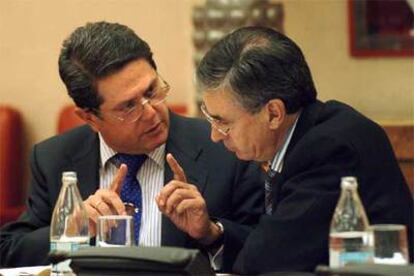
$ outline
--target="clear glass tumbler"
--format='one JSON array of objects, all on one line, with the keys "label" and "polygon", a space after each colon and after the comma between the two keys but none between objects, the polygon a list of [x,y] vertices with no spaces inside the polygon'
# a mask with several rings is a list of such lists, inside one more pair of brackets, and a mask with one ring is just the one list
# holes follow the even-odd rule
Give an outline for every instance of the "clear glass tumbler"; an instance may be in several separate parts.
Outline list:
[{"label": "clear glass tumbler", "polygon": [[407,239],[406,227],[404,225],[392,224],[377,224],[370,227],[371,228],[374,240],[374,263],[379,264],[396,264],[394,265],[408,264],[409,260],[408,246]]},{"label": "clear glass tumbler", "polygon": [[110,215],[108,216],[102,216],[98,217],[97,229],[96,244],[97,247],[117,247],[134,246],[134,240],[133,217],[128,215]]}]

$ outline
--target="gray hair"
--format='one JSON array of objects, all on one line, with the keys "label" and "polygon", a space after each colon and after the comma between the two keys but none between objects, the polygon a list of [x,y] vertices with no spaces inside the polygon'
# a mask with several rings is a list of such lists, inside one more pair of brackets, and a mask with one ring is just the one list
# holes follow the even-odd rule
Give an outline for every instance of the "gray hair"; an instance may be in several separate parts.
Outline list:
[{"label": "gray hair", "polygon": [[209,50],[200,63],[196,72],[196,80],[199,90],[212,92],[225,89],[231,92],[242,107],[251,113],[256,113],[272,99],[279,99],[283,101],[288,113],[293,113],[316,100],[317,93],[312,78],[310,70],[300,49],[292,40],[277,31],[263,27],[244,27],[233,32],[222,39]]}]

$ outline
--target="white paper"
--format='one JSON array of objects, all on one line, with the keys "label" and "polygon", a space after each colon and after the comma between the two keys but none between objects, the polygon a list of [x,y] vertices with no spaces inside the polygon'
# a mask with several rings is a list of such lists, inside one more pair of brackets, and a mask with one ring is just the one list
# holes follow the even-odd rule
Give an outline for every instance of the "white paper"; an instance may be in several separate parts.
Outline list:
[{"label": "white paper", "polygon": [[42,271],[51,268],[51,266],[33,266],[31,267],[22,267],[16,268],[0,269],[0,275],[3,276],[23,276],[36,275]]}]

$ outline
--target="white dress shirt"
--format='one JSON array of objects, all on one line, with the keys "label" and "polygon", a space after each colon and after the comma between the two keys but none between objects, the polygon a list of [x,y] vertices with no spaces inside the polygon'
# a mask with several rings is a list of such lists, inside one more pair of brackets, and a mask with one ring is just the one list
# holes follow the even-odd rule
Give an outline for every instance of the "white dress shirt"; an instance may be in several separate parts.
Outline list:
[{"label": "white dress shirt", "polygon": [[275,155],[272,160],[270,164],[270,168],[271,170],[276,172],[281,173],[283,166],[284,158],[291,139],[293,135],[293,133],[295,129],[300,116],[300,114],[299,114],[294,123],[289,129],[286,135],[285,141],[284,142],[281,148]]},{"label": "white dress shirt", "polygon": [[[141,186],[142,194],[142,213],[140,234],[139,241],[139,246],[161,246],[161,225],[162,227],[161,213],[158,209],[155,200],[156,195],[160,192],[164,185],[165,148],[165,144],[163,144],[150,153],[142,166],[137,173],[137,178]],[[100,145],[100,160],[101,160],[99,173],[100,175],[100,188],[108,189],[110,186],[115,176],[118,169],[111,161],[110,159],[117,153],[107,145],[101,135],[99,133]]]}]

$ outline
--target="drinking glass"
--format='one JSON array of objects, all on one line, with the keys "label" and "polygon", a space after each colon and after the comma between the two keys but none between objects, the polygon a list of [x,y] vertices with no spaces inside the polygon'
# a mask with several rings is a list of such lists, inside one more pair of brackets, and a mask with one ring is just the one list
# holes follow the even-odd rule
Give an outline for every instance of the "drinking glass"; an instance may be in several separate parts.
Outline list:
[{"label": "drinking glass", "polygon": [[128,215],[110,215],[106,216],[102,216],[98,217],[97,230],[96,242],[96,246],[101,247],[117,247],[134,246],[134,240],[133,217]]},{"label": "drinking glass", "polygon": [[379,264],[408,264],[409,260],[409,256],[407,243],[407,239],[406,228],[404,225],[390,224],[378,224],[376,225],[372,225],[371,228],[373,234],[374,242],[374,263]]}]

